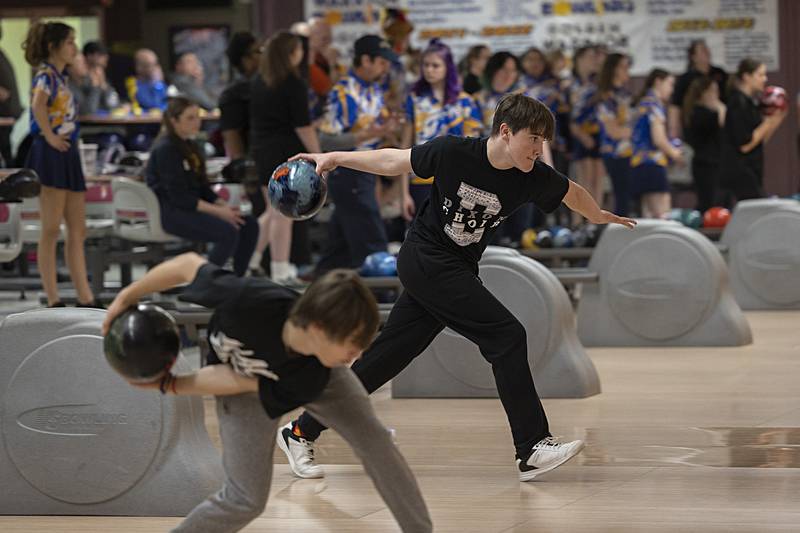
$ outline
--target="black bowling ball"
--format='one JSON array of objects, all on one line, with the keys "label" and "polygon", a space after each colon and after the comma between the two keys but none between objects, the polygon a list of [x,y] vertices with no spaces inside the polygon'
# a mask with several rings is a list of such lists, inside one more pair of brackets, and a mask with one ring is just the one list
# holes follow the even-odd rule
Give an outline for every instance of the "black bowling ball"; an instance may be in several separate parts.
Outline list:
[{"label": "black bowling ball", "polygon": [[148,304],[140,304],[130,308],[114,319],[104,341],[104,350],[106,358],[112,368],[129,381],[138,382],[150,382],[162,376],[165,370],[169,370],[179,353],[180,341],[178,329],[174,319],[165,311],[156,305]]},{"label": "black bowling ball", "polygon": [[24,168],[12,174],[0,182],[0,198],[9,201],[15,201],[26,198],[32,198],[38,196],[40,191],[41,186],[39,178],[36,172],[31,169]]}]

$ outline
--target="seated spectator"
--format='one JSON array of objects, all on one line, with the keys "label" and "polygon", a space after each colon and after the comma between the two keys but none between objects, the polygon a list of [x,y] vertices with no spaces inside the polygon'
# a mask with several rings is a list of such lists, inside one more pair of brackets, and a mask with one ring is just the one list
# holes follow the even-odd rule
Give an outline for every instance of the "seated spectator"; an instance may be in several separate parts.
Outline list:
[{"label": "seated spectator", "polygon": [[97,77],[92,77],[84,54],[78,53],[71,63],[67,66],[69,88],[73,95],[79,116],[95,114],[99,112],[108,112],[119,104],[119,98],[115,90],[108,84],[96,84]]},{"label": "seated spectator", "polygon": [[241,277],[246,271],[258,237],[258,226],[251,216],[242,217],[213,192],[207,179],[203,149],[194,140],[200,129],[199,107],[186,97],[171,98],[164,114],[162,132],[151,152],[146,171],[147,184],[153,189],[160,201],[162,226],[166,232],[191,241],[212,243],[213,247],[209,256],[209,262],[222,267],[233,256],[233,271]]},{"label": "seated spectator", "polygon": [[101,100],[101,110],[111,110],[120,106],[120,101],[118,93],[109,83],[106,74],[109,58],[108,52],[104,45],[98,41],[90,41],[84,45],[83,52],[92,86],[99,88],[104,97]]},{"label": "seated spectator", "polygon": [[166,85],[163,80],[163,73],[155,53],[148,49],[139,49],[134,56],[136,75],[129,77],[126,81],[126,87],[133,112],[138,115],[144,112],[150,112],[154,110],[163,111],[167,105],[167,96]]},{"label": "seated spectator", "polygon": [[179,94],[188,98],[195,102],[208,111],[215,109],[217,106],[217,99],[204,87],[204,69],[202,64],[194,53],[184,53],[177,60],[175,66],[175,72],[172,78],[172,84],[169,89],[170,96],[173,96],[172,91],[174,86],[175,95]]}]

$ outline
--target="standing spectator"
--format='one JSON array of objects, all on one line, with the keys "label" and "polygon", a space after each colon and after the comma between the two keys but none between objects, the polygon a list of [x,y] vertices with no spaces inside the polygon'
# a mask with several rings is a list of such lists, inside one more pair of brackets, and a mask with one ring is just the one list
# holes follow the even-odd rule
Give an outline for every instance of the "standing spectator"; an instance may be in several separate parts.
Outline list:
[{"label": "standing spectator", "polygon": [[519,81],[520,73],[520,67],[518,59],[512,53],[505,51],[495,52],[488,60],[484,72],[483,80],[484,88],[480,93],[477,99],[481,107],[484,127],[484,131],[491,129],[494,114],[498,101],[506,94],[524,89]]},{"label": "standing spectator", "polygon": [[[319,150],[319,141],[310,120],[308,94],[308,87],[302,76],[300,67],[304,54],[300,37],[285,31],[280,31],[268,40],[260,63],[259,74],[252,79],[250,108],[251,122],[250,147],[262,184],[265,188],[274,169],[293,155],[308,149]],[[273,281],[287,285],[300,285],[289,261],[292,236],[292,221],[273,208],[269,208],[259,219],[260,230],[258,244],[251,260],[251,269],[257,269],[260,265],[262,255],[268,244],[270,247],[270,270]]]},{"label": "standing spectator", "polygon": [[[365,35],[355,41],[353,65],[347,76],[337,82],[330,94],[327,116],[321,131],[330,137],[349,133],[355,150],[366,151],[373,150],[379,146],[383,138],[397,129],[393,119],[383,122],[379,121],[384,105],[384,92],[378,82],[384,78],[396,56],[387,42],[376,35]],[[354,268],[361,265],[366,256],[374,252],[386,251],[387,237],[376,196],[376,175],[351,169],[341,168],[332,172],[329,182],[329,195],[336,207],[329,223],[329,241],[317,266],[316,275],[338,267]]]},{"label": "standing spectator", "polygon": [[[9,117],[17,119],[21,116],[22,112],[15,73],[11,64],[4,52],[0,48],[0,117]],[[11,164],[12,158],[10,137],[13,126],[0,126],[0,167]],[[2,29],[0,26],[0,37],[2,37]]]},{"label": "standing spectator", "polygon": [[600,73],[598,81],[597,106],[597,113],[600,126],[600,151],[607,173],[611,179],[615,198],[615,212],[623,216],[628,216],[630,204],[629,176],[630,172],[630,158],[632,154],[630,117],[630,106],[631,96],[626,87],[630,77],[629,72],[630,61],[627,56],[617,53],[612,53],[607,56]]},{"label": "standing spectator", "polygon": [[172,84],[168,89],[168,93],[171,97],[173,92],[182,95],[195,102],[207,111],[214,110],[217,106],[217,99],[204,87],[204,68],[196,54],[188,52],[179,56],[175,64],[175,72],[172,78]]},{"label": "standing spectator", "polygon": [[[236,77],[222,93],[219,100],[220,116],[220,123],[226,155],[232,160],[245,157],[249,152],[248,138],[250,126],[249,108],[250,104],[250,86],[253,77],[258,69],[261,48],[255,36],[249,32],[239,32],[233,36],[226,51],[227,56],[236,73]],[[261,213],[253,213],[257,216]]]},{"label": "standing spectator", "polygon": [[62,219],[66,225],[65,256],[72,282],[77,292],[78,306],[99,307],[89,287],[84,253],[85,227],[85,193],[86,187],[77,145],[78,139],[75,104],[64,74],[65,66],[72,62],[77,54],[74,31],[70,26],[57,22],[36,22],[30,28],[24,45],[26,62],[38,69],[32,81],[31,108],[31,133],[33,140],[25,166],[37,171],[42,185],[39,198],[40,206],[41,231],[37,249],[38,266],[43,288],[46,293],[49,307],[64,307],[59,300],[56,271],[57,264],[56,247]]},{"label": "standing spectator", "polygon": [[[560,87],[559,80],[553,75],[550,64],[542,51],[532,46],[521,57],[520,61],[523,73],[522,80],[526,95],[536,99],[545,104],[555,117],[568,110],[567,104]],[[552,166],[566,175],[568,164],[566,150],[566,141],[562,130],[557,129],[551,142],[544,144],[552,149]],[[547,155],[547,150],[545,150],[543,160]]]},{"label": "standing spectator", "polygon": [[392,62],[384,84],[384,91],[389,92],[395,92],[400,99],[401,105],[407,97],[410,89],[410,84],[415,81],[419,63],[418,51],[414,50],[410,47],[410,38],[414,28],[408,20],[406,10],[395,8],[382,8],[380,14],[380,23],[384,39],[388,42],[396,57]]},{"label": "standing spectator", "polygon": [[567,65],[567,57],[562,50],[556,49],[547,53],[547,61],[550,67],[552,74],[558,79],[560,83],[566,82],[571,76],[571,72]]},{"label": "standing spectator", "polygon": [[732,197],[738,200],[764,197],[763,180],[763,172],[764,160],[763,147],[786,117],[787,111],[776,110],[770,115],[762,117],[756,98],[764,89],[767,79],[766,65],[749,57],[740,61],[727,101],[728,107],[723,132],[721,177],[721,188],[725,190],[726,204],[732,205]]},{"label": "standing spectator", "polygon": [[156,55],[151,49],[140,49],[135,53],[134,58],[136,75],[126,79],[126,87],[134,114],[139,115],[143,113],[158,112],[163,111],[167,104],[167,87],[163,80],[163,73]]},{"label": "standing spectator", "polygon": [[603,205],[603,182],[604,170],[599,150],[599,125],[597,121],[595,94],[597,90],[595,79],[597,69],[594,47],[587,46],[578,49],[574,54],[573,65],[573,76],[568,88],[569,101],[571,114],[570,131],[573,138],[573,160],[576,161],[578,182],[586,188],[599,205]]},{"label": "standing spectator", "polygon": [[725,102],[728,76],[724,70],[711,64],[711,52],[703,39],[691,40],[687,53],[688,62],[687,71],[677,79],[669,108],[668,129],[670,138],[680,138],[681,115],[684,99],[693,80],[701,76],[709,76],[717,85],[721,99]]},{"label": "standing spectator", "polygon": [[209,261],[218,266],[224,266],[229,258],[233,257],[233,270],[239,277],[245,274],[256,242],[258,229],[255,219],[250,216],[242,217],[212,191],[206,173],[203,148],[194,140],[200,129],[201,121],[197,104],[182,96],[171,98],[162,120],[163,129],[151,152],[146,169],[147,184],[157,195],[161,209],[161,222],[166,232],[191,241],[213,243]]},{"label": "standing spectator", "polygon": [[474,95],[483,89],[482,80],[485,68],[488,60],[492,53],[487,45],[479,44],[471,47],[459,65],[463,82],[463,89],[467,94]]},{"label": "standing spectator", "polygon": [[667,136],[665,106],[671,96],[674,86],[674,76],[661,69],[653,69],[649,74],[641,92],[635,100],[636,114],[632,135],[633,152],[630,177],[632,197],[641,199],[641,213],[644,218],[660,218],[670,210],[671,204],[670,191],[666,168],[670,160],[678,162],[682,161],[681,151],[671,143]]},{"label": "standing spectator", "polygon": [[330,48],[332,41],[332,34],[330,25],[323,18],[315,17],[310,20],[308,25],[309,29],[308,35],[309,43],[309,76],[311,89],[321,98],[326,99],[333,85],[334,69],[335,65],[331,64]]},{"label": "standing spectator", "polygon": [[[411,92],[406,102],[406,112],[408,119],[406,127],[404,147],[414,146],[426,143],[435,138],[447,135],[455,135],[465,137],[477,136],[483,127],[481,113],[475,101],[467,94],[461,90],[456,66],[449,46],[434,38],[423,52],[420,78],[412,85]],[[412,175],[408,186],[407,181],[403,189],[410,187],[411,203],[407,200],[404,192],[403,214],[408,222],[413,218],[414,209],[424,209],[423,203],[429,196],[434,178],[422,178]]]},{"label": "standing spectator", "polygon": [[698,199],[696,208],[704,211],[715,205],[718,200],[720,155],[721,151],[721,134],[725,121],[727,108],[720,98],[718,85],[709,76],[701,76],[693,81],[683,102],[683,124],[684,138],[694,151],[691,167],[693,180]]}]

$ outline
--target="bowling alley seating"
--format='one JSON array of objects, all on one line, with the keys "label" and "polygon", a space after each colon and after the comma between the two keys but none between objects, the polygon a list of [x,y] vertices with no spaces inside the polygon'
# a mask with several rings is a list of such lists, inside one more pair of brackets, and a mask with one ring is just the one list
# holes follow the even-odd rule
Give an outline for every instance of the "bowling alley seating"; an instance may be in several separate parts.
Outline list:
[{"label": "bowling alley seating", "polygon": [[[105,315],[101,310],[66,308],[62,309],[40,309],[8,316],[0,325],[0,343],[4,351],[0,362],[0,434],[4,446],[0,447],[0,477],[3,481],[3,496],[0,500],[0,515],[72,515],[183,516],[218,487],[222,479],[221,460],[205,429],[202,398],[186,396],[167,396],[134,388],[125,382],[105,361],[100,326]],[[177,372],[190,370],[185,360],[179,356]]]},{"label": "bowling alley seating", "polygon": [[179,238],[169,234],[164,231],[161,224],[160,205],[158,199],[155,194],[144,182],[124,177],[113,178],[112,185],[114,212],[113,210],[114,232],[120,238],[139,243],[159,243],[180,242]]},{"label": "bowling alley seating", "polygon": [[[576,335],[575,316],[568,297],[561,283],[547,268],[509,248],[489,247],[479,265],[479,274],[485,285],[515,316],[527,330],[528,358],[540,397],[577,398],[590,396],[600,392],[600,383],[596,370]],[[457,397],[473,398],[484,397],[497,398],[497,393],[491,368],[474,344],[449,329],[445,329],[422,354],[392,381],[392,395],[396,398]]]},{"label": "bowling alley seating", "polygon": [[736,300],[743,310],[753,310],[800,309],[800,201],[785,199],[760,199],[741,201],[737,204],[732,217],[721,236],[721,242],[729,247],[728,260],[731,287]]},{"label": "bowling alley seating", "polygon": [[728,271],[722,255],[712,242],[698,232],[673,221],[657,220],[640,220],[634,231],[617,225],[609,226],[603,234],[589,262],[588,270],[598,275],[600,283],[584,285],[578,307],[578,335],[585,346],[740,346],[753,342],[750,328],[734,298],[729,285]]},{"label": "bowling alley seating", "polygon": [[3,202],[0,199],[0,263],[14,261],[22,250],[23,243],[22,238],[22,228],[20,204]]}]

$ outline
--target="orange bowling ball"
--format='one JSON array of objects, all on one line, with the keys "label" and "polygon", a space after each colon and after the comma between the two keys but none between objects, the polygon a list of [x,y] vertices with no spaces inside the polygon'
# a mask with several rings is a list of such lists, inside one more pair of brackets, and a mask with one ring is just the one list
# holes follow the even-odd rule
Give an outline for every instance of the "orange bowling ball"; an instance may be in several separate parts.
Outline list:
[{"label": "orange bowling ball", "polygon": [[724,228],[730,220],[731,214],[729,210],[723,207],[712,207],[706,211],[703,217],[703,227],[712,228]]}]

